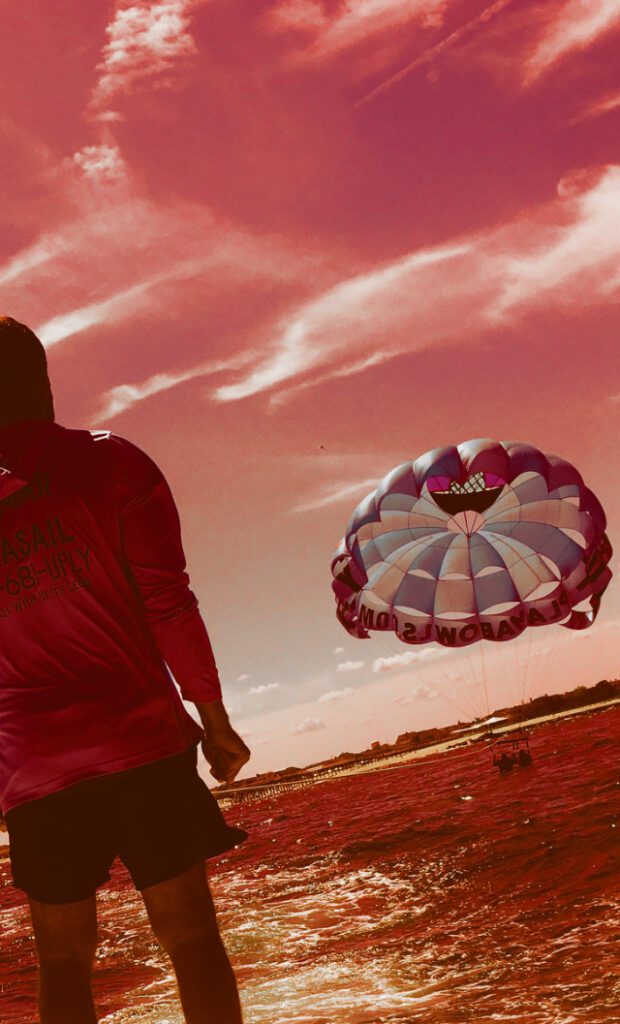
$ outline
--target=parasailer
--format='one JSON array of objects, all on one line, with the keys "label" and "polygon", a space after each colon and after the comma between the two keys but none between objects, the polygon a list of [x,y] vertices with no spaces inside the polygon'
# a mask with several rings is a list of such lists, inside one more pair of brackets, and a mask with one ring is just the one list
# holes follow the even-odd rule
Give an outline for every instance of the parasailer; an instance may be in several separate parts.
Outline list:
[{"label": "parasailer", "polygon": [[[514,639],[528,629],[557,623],[575,631],[590,627],[598,614],[601,598],[612,576],[608,565],[613,551],[605,533],[606,519],[601,504],[572,464],[525,444],[477,438],[453,447],[438,448],[393,469],[355,509],[331,563],[338,620],[353,637],[368,638],[371,632],[392,633],[409,645],[437,644],[457,649],[484,640],[500,643]],[[529,748],[518,757],[503,751],[500,772],[532,764]]]},{"label": "parasailer", "polygon": [[613,550],[605,533],[606,519],[600,503],[572,464],[525,444],[478,439],[452,447],[439,448],[394,469],[356,508],[331,563],[338,619],[351,635],[364,639],[372,631],[392,631],[407,644],[437,643],[450,647],[461,647],[483,640],[502,642],[512,639],[530,627],[559,623],[571,629],[585,629],[595,620],[602,595],[612,576],[608,564]]}]

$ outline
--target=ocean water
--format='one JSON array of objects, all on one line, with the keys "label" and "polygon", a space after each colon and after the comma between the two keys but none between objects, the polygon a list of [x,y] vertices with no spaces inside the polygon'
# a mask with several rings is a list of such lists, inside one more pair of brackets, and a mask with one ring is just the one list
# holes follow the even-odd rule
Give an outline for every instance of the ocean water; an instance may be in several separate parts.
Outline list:
[{"label": "ocean water", "polygon": [[[228,820],[246,827],[251,837],[240,847],[208,862],[208,873],[224,940],[236,971],[247,1024],[491,1024],[608,1024],[620,1018],[620,707],[593,715],[540,726],[532,736],[533,767],[499,777],[484,746],[476,745],[397,767],[345,778],[235,806],[225,812]],[[142,905],[121,864],[116,862],[111,880],[99,893],[100,941],[95,974],[95,995],[101,1019],[106,1024],[178,1024],[182,1021],[170,967],[150,932]],[[30,1024],[36,1020],[34,949],[24,897],[11,887],[5,860],[0,869],[0,1018],[4,1024]]]}]

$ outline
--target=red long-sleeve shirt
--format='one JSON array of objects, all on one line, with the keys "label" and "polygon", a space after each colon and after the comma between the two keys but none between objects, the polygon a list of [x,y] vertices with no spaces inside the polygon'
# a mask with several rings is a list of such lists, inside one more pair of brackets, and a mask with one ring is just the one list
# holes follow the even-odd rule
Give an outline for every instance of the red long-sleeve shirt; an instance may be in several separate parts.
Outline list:
[{"label": "red long-sleeve shirt", "polygon": [[28,420],[0,430],[0,806],[5,813],[19,804],[55,792],[84,779],[133,767],[175,754],[200,740],[204,732],[185,709],[170,673],[186,699],[209,702],[222,696],[211,645],[186,571],[177,510],[167,482],[155,462],[134,444],[110,432],[67,429],[57,423]]}]

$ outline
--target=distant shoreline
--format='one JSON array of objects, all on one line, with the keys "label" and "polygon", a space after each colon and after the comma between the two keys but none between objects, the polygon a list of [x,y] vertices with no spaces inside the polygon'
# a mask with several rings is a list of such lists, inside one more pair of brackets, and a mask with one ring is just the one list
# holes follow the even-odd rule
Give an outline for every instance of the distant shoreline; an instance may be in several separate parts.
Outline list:
[{"label": "distant shoreline", "polygon": [[[256,799],[290,790],[309,787],[338,778],[395,768],[455,749],[468,747],[489,733],[489,729],[481,726],[479,730],[432,745],[375,758],[369,761],[367,751],[364,758],[365,763],[340,765],[322,771],[301,769],[299,775],[289,781],[285,779],[243,787],[239,786],[227,793],[210,790],[224,809],[247,799]],[[592,704],[567,709],[547,715],[535,717],[521,722],[512,722],[493,728],[492,735],[507,734],[515,731],[534,728],[548,722],[610,709],[620,704],[620,697]],[[9,852],[8,835],[4,843],[0,832],[0,859],[7,857]]]},{"label": "distant shoreline", "polygon": [[[489,728],[482,725],[479,730],[429,746],[382,756],[368,762],[368,752],[364,753],[364,763],[357,764],[337,765],[324,770],[302,769],[294,779],[283,779],[246,786],[236,785],[233,790],[223,791],[211,790],[222,806],[230,806],[245,799],[259,798],[289,790],[315,785],[338,778],[398,767],[433,755],[468,746],[490,733]],[[491,735],[495,736],[521,730],[534,728],[545,723],[605,710],[620,704],[620,697],[588,705],[571,708],[519,722],[512,722],[493,729]]]}]

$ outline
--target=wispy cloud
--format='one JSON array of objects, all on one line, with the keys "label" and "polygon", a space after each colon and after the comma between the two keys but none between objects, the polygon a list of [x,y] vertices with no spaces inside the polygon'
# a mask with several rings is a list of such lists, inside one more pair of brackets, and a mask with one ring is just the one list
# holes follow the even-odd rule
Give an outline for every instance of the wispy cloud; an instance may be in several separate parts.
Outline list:
[{"label": "wispy cloud", "polygon": [[248,361],[248,354],[241,353],[228,359],[206,361],[183,371],[156,374],[137,384],[125,384],[117,385],[103,394],[99,410],[91,420],[95,425],[106,422],[131,408],[137,403],[178,386],[188,381],[211,376],[228,370],[237,369]]},{"label": "wispy cloud", "polygon": [[272,682],[267,684],[260,684],[257,686],[250,688],[249,693],[255,695],[260,695],[273,690],[278,689],[280,684]]},{"label": "wispy cloud", "polygon": [[294,507],[291,511],[297,513],[317,510],[335,504],[347,501],[358,496],[361,498],[372,489],[377,486],[378,477],[370,477],[365,479],[346,484],[330,485],[321,496],[309,499]]},{"label": "wispy cloud", "polygon": [[413,698],[419,698],[427,700],[432,700],[436,699],[440,696],[440,692],[438,690],[424,686],[417,686],[410,692]]},{"label": "wispy cloud", "polygon": [[102,301],[85,306],[55,317],[36,327],[35,331],[46,348],[102,322],[112,322],[127,315],[141,306],[145,294],[152,286],[152,282],[146,281],[119,292]]},{"label": "wispy cloud", "polygon": [[592,288],[591,301],[607,296],[610,286],[615,286],[620,250],[620,235],[613,224],[620,205],[620,167],[609,167],[602,176],[594,176],[587,170],[566,176],[558,186],[557,215],[569,217],[569,223],[554,230],[550,237],[546,232],[522,253],[515,252],[506,261],[501,288],[495,301],[489,304],[487,314],[491,320],[502,320],[547,296],[564,305],[563,289],[570,281],[579,293],[579,301],[585,304],[588,300],[587,289]]},{"label": "wispy cloud", "polygon": [[[305,276],[305,255],[295,254],[275,236],[263,240],[233,225],[204,205],[172,198],[156,201],[149,197],[127,167],[117,146],[110,141],[89,147],[58,163],[49,200],[51,210],[62,210],[66,217],[38,238],[0,264],[4,308],[17,310],[31,324],[48,349],[102,326],[115,329],[128,322],[155,320],[175,308],[181,293],[184,308],[199,302],[201,314],[189,327],[196,347],[196,335],[206,334],[201,351],[212,355],[187,364],[186,356],[181,364],[170,346],[171,365],[154,367],[145,350],[144,365],[150,368],[143,378],[118,380],[98,398],[90,421],[104,425],[136,404],[194,379],[241,372],[259,356],[242,342],[219,341],[213,348],[213,321],[208,321],[211,305],[218,306],[226,294],[244,284],[253,298],[259,296],[266,283],[273,302],[276,287],[297,289]],[[134,357],[128,363],[135,374],[141,360]]]},{"label": "wispy cloud", "polygon": [[[72,195],[71,216],[22,251],[15,254],[0,270],[0,280],[16,289],[27,290],[40,305],[57,309],[66,295],[85,297],[103,291],[111,298],[135,287],[144,288],[144,282],[170,269],[171,245],[163,252],[162,241],[179,239],[179,252],[187,251],[181,240],[188,241],[195,252],[197,241],[196,221],[200,218],[204,230],[213,229],[213,218],[195,208],[192,213],[180,205],[159,207],[136,191],[131,182],[124,181],[120,187],[108,184],[83,187],[76,176],[80,173],[75,160],[65,162],[65,174],[60,191]],[[83,301],[68,308],[74,309],[91,305]],[[50,202],[56,202],[58,197],[51,197]]]},{"label": "wispy cloud", "polygon": [[358,101],[357,106],[362,106],[389,90],[418,69],[428,65],[468,39],[480,29],[485,27],[492,19],[514,4],[516,0],[496,0],[475,16],[451,32],[446,37],[426,49],[412,60],[378,84]]},{"label": "wispy cloud", "polygon": [[[240,384],[224,386],[215,393],[220,401],[236,400],[269,389],[325,362],[328,354],[333,355],[350,347],[352,329],[358,334],[361,342],[364,335],[376,338],[378,323],[393,322],[395,311],[389,312],[385,300],[388,294],[393,296],[403,282],[425,272],[436,265],[450,263],[468,253],[469,245],[458,245],[417,252],[395,262],[343,282],[303,306],[284,328],[277,342],[274,355],[259,366]],[[325,327],[329,327],[329,338],[324,335]]]},{"label": "wispy cloud", "polygon": [[114,102],[122,95],[134,92],[148,84],[152,88],[168,88],[175,85],[178,63],[196,54],[196,46],[190,31],[190,11],[195,4],[188,0],[122,0],[116,4],[111,21],[106,29],[107,41],[103,49],[102,58],[97,68],[98,76],[91,98],[89,112],[93,120],[107,123],[119,120],[122,116],[114,108]]},{"label": "wispy cloud", "polygon": [[336,667],[336,671],[339,673],[346,673],[354,671],[364,667],[365,662],[360,660],[356,661],[351,660],[339,663]]},{"label": "wispy cloud", "polygon": [[[200,296],[203,310],[214,290],[207,284],[217,278],[220,294],[246,280],[257,290],[261,280],[290,282],[303,265],[303,258],[297,260],[274,239],[263,240],[241,230],[200,204],[173,199],[157,202],[147,196],[130,174],[113,174],[115,149],[110,149],[110,173],[101,171],[109,158],[92,147],[93,178],[76,155],[58,168],[58,194],[49,201],[66,209],[68,218],[0,265],[4,308],[20,308],[48,347],[104,323],[119,324],[138,315],[155,315],[180,287]],[[124,381],[105,395],[102,415],[114,415],[140,400],[196,376],[241,369],[254,361],[249,348],[228,355],[225,361],[203,361],[191,369],[150,375],[142,382]]]},{"label": "wispy cloud", "polygon": [[524,65],[524,84],[532,84],[559,62],[579,50],[583,50],[620,27],[620,5],[617,0],[566,0],[565,3],[557,5],[554,15],[549,21],[545,29],[537,39]]},{"label": "wispy cloud", "polygon": [[67,240],[61,235],[44,235],[35,243],[9,259],[7,263],[0,268],[0,285],[7,285],[22,278],[37,270],[67,250]]},{"label": "wispy cloud", "polygon": [[439,647],[429,646],[418,650],[406,651],[401,654],[390,656],[383,656],[374,660],[372,664],[372,669],[373,673],[389,671],[396,668],[402,668],[416,663],[421,664],[432,661],[451,652],[447,649]]},{"label": "wispy cloud", "polygon": [[290,726],[290,731],[295,734],[301,734],[316,731],[325,728],[325,721],[312,717],[307,717],[302,722],[294,724]]},{"label": "wispy cloud", "polygon": [[[388,91],[416,71],[439,63],[455,50],[461,56],[465,52],[475,61],[479,61],[495,71],[502,80],[511,82],[520,88],[533,86],[563,60],[578,51],[584,51],[618,28],[620,24],[620,4],[613,0],[550,0],[526,13],[516,0],[495,0],[474,16],[428,47],[365,94],[356,106],[362,106]],[[495,23],[499,15],[506,15],[497,28]]]},{"label": "wispy cloud", "polygon": [[[198,276],[209,268],[211,261],[205,253],[203,259],[173,261],[164,269],[128,287],[115,291],[105,299],[76,308],[45,321],[35,329],[45,347],[49,347],[101,323],[118,322],[128,318],[140,310],[155,305],[154,289],[168,283]],[[154,393],[172,385],[172,379],[166,383],[160,374],[158,378],[151,378],[137,393],[134,397],[147,397],[140,390]],[[249,359],[241,354],[223,365],[209,364],[206,372],[215,372],[219,369],[243,366]],[[111,401],[120,406],[130,398],[125,386],[121,386],[118,394],[111,394]],[[99,254],[102,261],[106,255],[105,249]],[[75,261],[75,251],[71,255]],[[185,379],[182,374],[179,379]]]},{"label": "wispy cloud", "polygon": [[302,392],[329,379],[341,379],[351,377],[364,372],[369,369],[380,365],[391,358],[390,352],[376,352],[358,361],[353,361],[345,366],[330,371],[326,374],[310,381],[303,381],[290,387],[284,388],[274,393],[270,399],[270,405],[275,406],[281,406],[293,400]]},{"label": "wispy cloud", "polygon": [[620,90],[609,92],[584,105],[575,117],[573,117],[570,123],[575,124],[590,121],[620,108]]},{"label": "wispy cloud", "polygon": [[351,687],[347,687],[340,690],[334,690],[328,691],[319,696],[316,703],[332,703],[353,695],[355,691]]},{"label": "wispy cloud", "polygon": [[299,64],[318,63],[334,58],[364,44],[376,45],[378,40],[400,32],[399,46],[406,45],[407,37],[402,38],[402,29],[414,25],[424,28],[434,28],[441,24],[447,0],[349,0],[329,10],[318,0],[283,0],[269,12],[268,22],[274,30],[297,31],[300,46],[291,53],[291,62]]},{"label": "wispy cloud", "polygon": [[[440,343],[463,342],[496,327],[515,323],[544,300],[548,307],[588,306],[608,300],[617,285],[617,262],[620,240],[614,225],[620,196],[620,166],[609,166],[568,175],[560,182],[555,199],[507,223],[431,249],[414,252],[394,262],[343,281],[299,307],[275,333],[275,341],[266,347],[267,353],[239,381],[218,387],[213,396],[220,401],[235,401],[303,379],[314,381],[338,374],[345,365],[370,359],[377,352],[391,356],[423,350]],[[348,497],[364,485],[361,481],[297,506],[296,511],[319,508]]]},{"label": "wispy cloud", "polygon": [[267,17],[273,29],[293,29],[314,34],[324,30],[329,21],[328,16],[319,0],[280,0],[268,13]]}]

